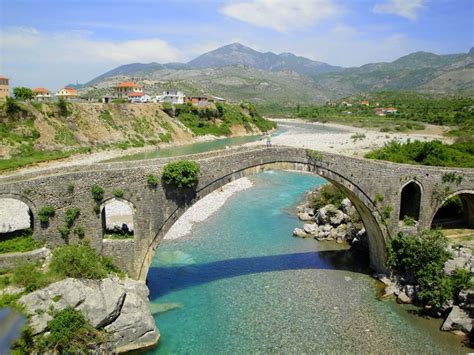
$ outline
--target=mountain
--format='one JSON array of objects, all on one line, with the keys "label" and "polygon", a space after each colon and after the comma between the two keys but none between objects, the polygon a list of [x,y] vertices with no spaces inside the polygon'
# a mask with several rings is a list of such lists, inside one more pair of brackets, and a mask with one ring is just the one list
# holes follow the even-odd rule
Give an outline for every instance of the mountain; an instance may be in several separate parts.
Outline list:
[{"label": "mountain", "polygon": [[328,72],[342,71],[341,67],[334,66],[321,62],[315,61],[289,53],[276,54],[271,52],[262,53],[238,43],[233,43],[204,54],[187,63],[189,67],[198,68],[216,68],[234,65],[242,65],[263,70],[272,71],[283,71],[287,70],[296,72],[305,75],[315,75]]},{"label": "mountain", "polygon": [[103,74],[80,87],[80,93],[95,97],[111,92],[111,87],[119,81],[126,80],[137,81],[144,85],[147,93],[154,95],[166,88],[180,88],[190,95],[203,94],[213,94],[234,101],[250,101],[260,104],[271,104],[276,103],[286,105],[322,103],[328,100],[365,92],[384,91],[417,91],[438,94],[458,94],[474,96],[474,49],[462,54],[439,55],[427,52],[416,52],[402,57],[392,62],[372,63],[359,67],[343,68],[312,60],[289,53],[276,54],[269,52],[263,53],[237,43],[233,43],[202,55],[186,63],[172,63],[166,64],[150,63],[146,64],[136,63],[121,66]]}]

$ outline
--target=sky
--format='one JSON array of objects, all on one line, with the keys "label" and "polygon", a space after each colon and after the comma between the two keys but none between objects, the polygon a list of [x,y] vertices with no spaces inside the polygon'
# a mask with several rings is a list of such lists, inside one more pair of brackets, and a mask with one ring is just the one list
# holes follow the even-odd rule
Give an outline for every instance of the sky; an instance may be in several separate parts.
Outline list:
[{"label": "sky", "polygon": [[138,62],[145,63],[186,62],[205,52],[233,42],[238,42],[260,51],[289,52],[334,65],[349,67],[373,62],[392,61],[404,55],[420,50],[443,54],[467,52],[474,44],[474,0],[75,0],[0,0],[0,75],[11,78],[11,86],[46,87],[54,91],[69,83],[83,83],[120,65]]}]

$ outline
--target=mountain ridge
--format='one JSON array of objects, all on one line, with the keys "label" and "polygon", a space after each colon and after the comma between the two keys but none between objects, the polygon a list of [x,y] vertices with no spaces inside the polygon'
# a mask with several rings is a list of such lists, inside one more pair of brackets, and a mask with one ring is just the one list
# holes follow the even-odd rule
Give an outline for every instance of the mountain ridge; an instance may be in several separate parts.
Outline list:
[{"label": "mountain ridge", "polygon": [[368,63],[359,67],[343,68],[305,58],[286,52],[278,54],[271,52],[262,53],[239,43],[232,43],[201,55],[187,63],[133,63],[117,67],[80,86],[83,92],[98,89],[97,93],[103,94],[109,86],[119,81],[128,79],[141,82],[151,94],[159,93],[161,89],[170,87],[181,88],[192,94],[212,93],[218,96],[224,96],[234,101],[246,100],[264,104],[273,103],[317,103],[358,93],[386,90],[418,91],[439,94],[460,93],[474,96],[474,47],[468,53],[448,54],[440,55],[428,52],[418,51],[401,57],[391,62]]}]

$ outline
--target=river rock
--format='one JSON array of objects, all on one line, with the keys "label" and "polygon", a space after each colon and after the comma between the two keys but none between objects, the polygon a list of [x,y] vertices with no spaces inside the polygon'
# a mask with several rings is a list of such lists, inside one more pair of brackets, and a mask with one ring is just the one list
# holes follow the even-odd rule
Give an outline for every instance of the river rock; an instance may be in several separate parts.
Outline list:
[{"label": "river rock", "polygon": [[347,198],[346,198],[341,201],[341,207],[340,207],[343,212],[348,215],[352,215],[352,214],[356,213],[355,207],[353,205],[351,201]]},{"label": "river rock", "polygon": [[293,231],[293,236],[302,238],[311,237],[303,229],[299,228],[295,228]]},{"label": "river rock", "polygon": [[314,223],[310,223],[312,224],[304,224],[303,228],[305,232],[313,236],[317,236],[319,232],[319,226],[316,224]]},{"label": "river rock", "polygon": [[460,307],[466,309],[474,309],[474,288],[471,288],[460,291],[460,292],[458,296],[458,299]]},{"label": "river rock", "polygon": [[70,278],[54,283],[45,288],[20,297],[19,303],[24,305],[35,335],[47,331],[47,321],[52,319],[51,313],[70,307],[79,310],[92,325],[99,329],[104,328],[107,332],[108,346],[116,352],[128,351],[154,345],[159,340],[159,332],[156,327],[148,306],[148,289],[144,283],[129,279],[121,280],[115,277],[101,280],[74,279]]},{"label": "river rock", "polygon": [[441,329],[445,331],[461,331],[465,333],[470,333],[473,327],[473,319],[474,313],[464,310],[457,306],[453,306],[451,311],[446,319],[443,324]]},{"label": "river rock", "polygon": [[382,296],[383,298],[388,297],[394,294],[397,290],[397,288],[393,285],[389,285],[385,287]]},{"label": "river rock", "polygon": [[[469,259],[463,256],[458,256],[448,260],[445,262],[443,270],[446,275],[450,275],[454,272],[456,268],[461,268],[461,269],[465,268],[469,260]],[[470,264],[469,267],[470,269]]]},{"label": "river rock", "polygon": [[313,216],[311,215],[307,212],[299,212],[298,214],[298,218],[302,221],[307,222],[305,221],[310,221],[314,220]]},{"label": "river rock", "polygon": [[412,299],[403,291],[399,293],[397,297],[397,302],[407,304],[412,303]]}]

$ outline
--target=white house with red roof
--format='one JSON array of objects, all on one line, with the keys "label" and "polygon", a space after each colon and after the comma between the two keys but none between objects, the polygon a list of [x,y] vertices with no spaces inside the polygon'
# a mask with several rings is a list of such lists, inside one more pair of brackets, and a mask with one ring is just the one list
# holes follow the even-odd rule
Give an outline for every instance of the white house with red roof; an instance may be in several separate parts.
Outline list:
[{"label": "white house with red roof", "polygon": [[45,88],[41,87],[40,88],[36,88],[32,90],[35,96],[35,99],[40,101],[44,100],[48,100],[51,99],[52,96],[49,90]]},{"label": "white house with red roof", "polygon": [[122,82],[117,85],[113,87],[114,93],[114,97],[119,98],[135,99],[138,98],[142,97],[144,95],[143,90],[143,86],[137,84],[133,82],[127,81],[126,82]]},{"label": "white house with red roof", "polygon": [[66,99],[71,98],[76,98],[78,97],[78,93],[76,89],[67,87],[58,91],[56,94],[57,97],[61,97]]}]

